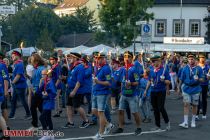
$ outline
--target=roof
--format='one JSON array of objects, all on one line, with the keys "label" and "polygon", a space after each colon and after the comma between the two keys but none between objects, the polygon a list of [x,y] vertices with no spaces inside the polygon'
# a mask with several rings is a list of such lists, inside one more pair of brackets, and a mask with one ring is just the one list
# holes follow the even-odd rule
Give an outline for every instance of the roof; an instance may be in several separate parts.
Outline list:
[{"label": "roof", "polygon": [[[183,2],[183,4],[188,4],[193,5],[191,4],[196,5],[210,5],[210,0],[182,0]],[[157,5],[158,4],[180,4],[180,0],[155,0],[155,4]]]},{"label": "roof", "polygon": [[62,9],[80,7],[86,4],[89,0],[64,0],[63,2],[58,5],[55,9]]},{"label": "roof", "polygon": [[[62,35],[58,40],[56,44],[56,47],[61,48],[59,47],[71,48],[82,45],[89,47],[92,47],[97,45],[102,42],[98,42],[95,40],[95,36],[94,33],[82,33],[78,34],[74,34]],[[106,43],[105,43],[103,42],[106,45],[111,45]]]}]

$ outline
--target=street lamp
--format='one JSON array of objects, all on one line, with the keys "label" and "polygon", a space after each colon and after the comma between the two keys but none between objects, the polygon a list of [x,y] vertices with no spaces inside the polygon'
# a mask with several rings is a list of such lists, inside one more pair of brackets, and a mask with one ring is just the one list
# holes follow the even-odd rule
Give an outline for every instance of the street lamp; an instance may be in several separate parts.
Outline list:
[{"label": "street lamp", "polygon": [[2,28],[2,26],[0,26],[0,51],[2,51],[1,40],[1,39],[3,35],[1,30]]}]

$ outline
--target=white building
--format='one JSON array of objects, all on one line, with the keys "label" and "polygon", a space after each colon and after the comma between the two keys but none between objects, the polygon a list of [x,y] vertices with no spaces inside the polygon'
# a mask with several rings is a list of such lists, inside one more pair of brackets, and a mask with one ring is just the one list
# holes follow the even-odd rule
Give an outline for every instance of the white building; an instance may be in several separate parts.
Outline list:
[{"label": "white building", "polygon": [[[208,6],[210,6],[210,0],[159,0],[155,0],[155,3],[153,7],[149,9],[148,10],[149,13],[153,12],[154,14],[154,20],[149,21],[149,22],[152,26],[152,43],[163,43],[163,38],[166,37],[205,37],[207,30],[206,23],[202,20],[209,14],[208,10]],[[141,38],[137,38],[137,42],[141,40]]]}]

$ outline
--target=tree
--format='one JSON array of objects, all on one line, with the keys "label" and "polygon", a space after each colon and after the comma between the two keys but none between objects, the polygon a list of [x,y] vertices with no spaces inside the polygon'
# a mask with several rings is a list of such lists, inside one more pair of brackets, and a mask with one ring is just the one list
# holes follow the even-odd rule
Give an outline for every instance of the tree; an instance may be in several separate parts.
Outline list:
[{"label": "tree", "polygon": [[48,51],[52,51],[54,47],[54,45],[53,41],[50,36],[48,31],[49,30],[45,28],[42,32],[41,30],[41,33],[38,39],[37,38],[36,46],[38,46],[38,48],[43,50],[44,52]]},{"label": "tree", "polygon": [[147,9],[153,5],[154,1],[155,0],[120,0],[116,1],[112,0],[101,0],[102,4],[102,7],[100,11],[99,16],[102,28],[108,35],[107,41],[111,41],[112,42],[116,45],[117,44],[123,46],[129,45],[135,37],[134,37],[136,29],[136,22],[140,20],[148,20],[153,18],[153,13],[147,13]]},{"label": "tree", "polygon": [[0,3],[0,5],[13,5],[17,7],[18,11],[25,9],[24,8],[29,6],[37,0],[2,0]]},{"label": "tree", "polygon": [[18,13],[14,15],[9,17],[8,20],[3,23],[3,26],[4,40],[9,42],[13,44],[13,46],[17,46],[20,42],[21,40],[25,40],[26,46],[34,46],[36,45],[38,40],[43,34],[43,30],[47,30],[48,37],[52,39],[55,42],[59,35],[60,36],[61,31],[60,24],[60,19],[51,9],[40,7],[36,8],[32,6],[29,7],[19,12]]},{"label": "tree", "polygon": [[209,15],[204,18],[203,21],[206,22],[207,31],[206,34],[205,39],[208,44],[210,44],[210,10],[208,11]]},{"label": "tree", "polygon": [[82,7],[84,8],[78,8],[75,13],[75,14],[70,16],[62,17],[61,22],[63,33],[64,34],[70,34],[75,32],[78,33],[86,33],[93,32],[95,27],[96,21],[93,17],[94,13],[94,11],[90,11],[87,7]]}]

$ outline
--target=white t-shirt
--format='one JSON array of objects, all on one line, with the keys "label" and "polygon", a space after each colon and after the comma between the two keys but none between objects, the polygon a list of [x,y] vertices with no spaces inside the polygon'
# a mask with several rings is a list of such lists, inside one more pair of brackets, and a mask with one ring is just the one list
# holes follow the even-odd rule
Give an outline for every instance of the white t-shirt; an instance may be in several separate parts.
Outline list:
[{"label": "white t-shirt", "polygon": [[26,67],[26,72],[28,76],[32,77],[34,68],[32,65],[28,64]]}]

